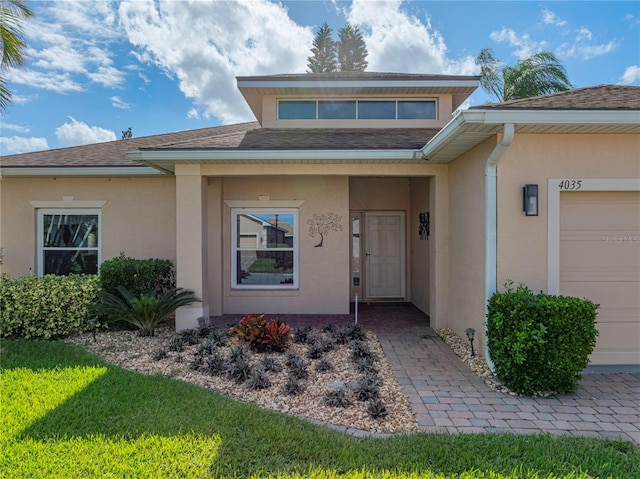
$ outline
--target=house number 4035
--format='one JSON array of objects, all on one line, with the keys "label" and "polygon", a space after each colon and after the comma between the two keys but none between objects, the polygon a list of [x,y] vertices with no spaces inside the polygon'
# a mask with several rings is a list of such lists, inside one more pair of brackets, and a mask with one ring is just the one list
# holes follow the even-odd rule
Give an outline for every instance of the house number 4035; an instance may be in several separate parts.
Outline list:
[{"label": "house number 4035", "polygon": [[566,179],[568,180],[562,180],[559,184],[558,186],[560,190],[577,190],[581,189],[582,185],[582,180],[572,180]]}]

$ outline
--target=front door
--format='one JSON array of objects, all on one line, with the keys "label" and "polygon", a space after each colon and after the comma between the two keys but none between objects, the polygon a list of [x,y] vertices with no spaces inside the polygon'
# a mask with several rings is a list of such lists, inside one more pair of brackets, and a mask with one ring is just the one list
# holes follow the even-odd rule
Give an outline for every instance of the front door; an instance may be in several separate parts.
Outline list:
[{"label": "front door", "polygon": [[376,299],[405,299],[405,221],[404,212],[395,211],[393,212],[365,212],[365,219],[366,234],[365,239],[365,250],[366,278],[365,285],[367,298]]}]

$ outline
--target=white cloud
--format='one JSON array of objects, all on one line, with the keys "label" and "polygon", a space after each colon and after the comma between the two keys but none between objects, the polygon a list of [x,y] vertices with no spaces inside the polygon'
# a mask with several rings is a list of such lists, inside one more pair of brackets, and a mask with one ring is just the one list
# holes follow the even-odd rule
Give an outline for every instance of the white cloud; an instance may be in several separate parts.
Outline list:
[{"label": "white cloud", "polygon": [[432,27],[430,19],[428,15],[422,20],[404,11],[400,0],[377,2],[354,0],[346,11],[347,21],[360,25],[369,55],[367,59],[369,64],[368,71],[387,71],[417,73],[450,74],[473,74],[475,69],[474,58],[470,56],[457,60],[447,58],[447,47],[441,33]]},{"label": "white cloud", "polygon": [[626,85],[630,85],[640,83],[640,65],[633,65],[626,68],[625,71],[620,79],[620,83]]},{"label": "white cloud", "polygon": [[74,81],[68,73],[53,73],[41,72],[25,69],[11,69],[6,72],[7,79],[14,83],[26,85],[30,87],[42,89],[59,93],[74,92],[80,92],[85,90],[79,83]]},{"label": "white cloud", "polygon": [[581,27],[578,31],[575,40],[577,41],[575,42],[586,41],[590,41],[592,38],[592,33],[589,29],[585,27]]},{"label": "white cloud", "polygon": [[49,148],[46,138],[33,137],[29,138],[16,136],[9,137],[1,136],[0,139],[2,154],[16,154],[50,149]]},{"label": "white cloud", "polygon": [[235,76],[242,75],[271,74],[285,72],[303,72],[306,67],[306,58],[313,39],[311,28],[299,26],[289,18],[286,9],[280,4],[262,0],[242,0],[235,2],[178,2],[165,0],[123,1],[119,7],[120,20],[129,41],[138,48],[134,55],[140,61],[155,64],[170,76],[177,78],[180,89],[185,96],[204,106],[203,117],[214,115],[225,124],[252,119],[251,113],[236,88]]},{"label": "white cloud", "polygon": [[124,73],[116,68],[107,66],[100,66],[96,72],[87,73],[87,77],[92,81],[100,84],[104,86],[113,88],[117,87],[123,83],[124,79]]},{"label": "white cloud", "polygon": [[129,110],[132,106],[130,104],[122,100],[120,97],[116,96],[112,96],[111,98],[112,106],[116,108]]},{"label": "white cloud", "polygon": [[113,131],[94,126],[90,126],[83,122],[79,121],[72,117],[68,117],[71,121],[62,125],[55,130],[56,136],[64,146],[74,146],[116,140],[116,136]]},{"label": "white cloud", "polygon": [[32,83],[23,80],[28,77],[37,78],[44,76],[50,76],[57,79],[64,78],[66,82],[78,85],[88,80],[109,87],[119,87],[125,80],[125,74],[113,66],[113,47],[122,41],[123,31],[117,27],[115,14],[117,2],[111,0],[95,1],[70,0],[62,2],[44,2],[38,6],[37,16],[29,21],[29,28],[25,29],[29,47],[26,52],[27,62],[26,76],[16,76],[15,82],[25,84],[31,87],[59,92],[70,91],[81,91],[82,88],[59,87],[53,88],[47,82],[39,81]]},{"label": "white cloud", "polygon": [[575,43],[571,44],[566,43],[557,48],[558,55],[566,58],[575,57],[584,60],[588,60],[593,58],[611,53],[618,48],[618,42],[614,39],[604,44],[594,45],[586,43],[578,36]]},{"label": "white cloud", "polygon": [[547,41],[536,41],[532,39],[528,33],[518,34],[512,29],[504,27],[499,31],[491,31],[490,38],[499,43],[507,43],[516,48],[514,52],[515,56],[521,60],[528,57],[537,52],[545,50],[547,47]]},{"label": "white cloud", "polygon": [[563,27],[567,25],[566,21],[562,20],[553,12],[546,9],[542,11],[542,18],[544,24],[554,25],[559,27]]},{"label": "white cloud", "polygon": [[1,128],[10,130],[15,131],[22,134],[29,133],[30,129],[30,128],[19,125],[4,122],[1,124]]}]

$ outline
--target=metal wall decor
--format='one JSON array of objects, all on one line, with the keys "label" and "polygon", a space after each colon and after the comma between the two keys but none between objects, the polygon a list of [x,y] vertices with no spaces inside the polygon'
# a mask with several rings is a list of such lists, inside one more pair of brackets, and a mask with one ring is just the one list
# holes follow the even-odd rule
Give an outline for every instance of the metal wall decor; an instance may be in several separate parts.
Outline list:
[{"label": "metal wall decor", "polygon": [[306,221],[309,226],[309,235],[314,238],[316,234],[320,235],[320,242],[314,247],[322,247],[325,235],[328,235],[329,231],[342,231],[342,227],[341,223],[342,217],[332,212],[320,214],[314,213],[311,218]]},{"label": "metal wall decor", "polygon": [[430,232],[430,216],[429,212],[421,212],[419,215],[419,229],[418,229],[420,240],[425,240],[429,238]]}]

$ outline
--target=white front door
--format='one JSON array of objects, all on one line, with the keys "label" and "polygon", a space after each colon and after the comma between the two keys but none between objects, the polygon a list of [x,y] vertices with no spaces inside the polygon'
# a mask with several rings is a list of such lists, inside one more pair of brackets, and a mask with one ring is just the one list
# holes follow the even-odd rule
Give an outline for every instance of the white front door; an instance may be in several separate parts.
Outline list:
[{"label": "white front door", "polygon": [[405,221],[404,212],[367,212],[364,217],[367,230],[365,247],[366,269],[366,292],[368,298],[377,299],[405,299]]}]

